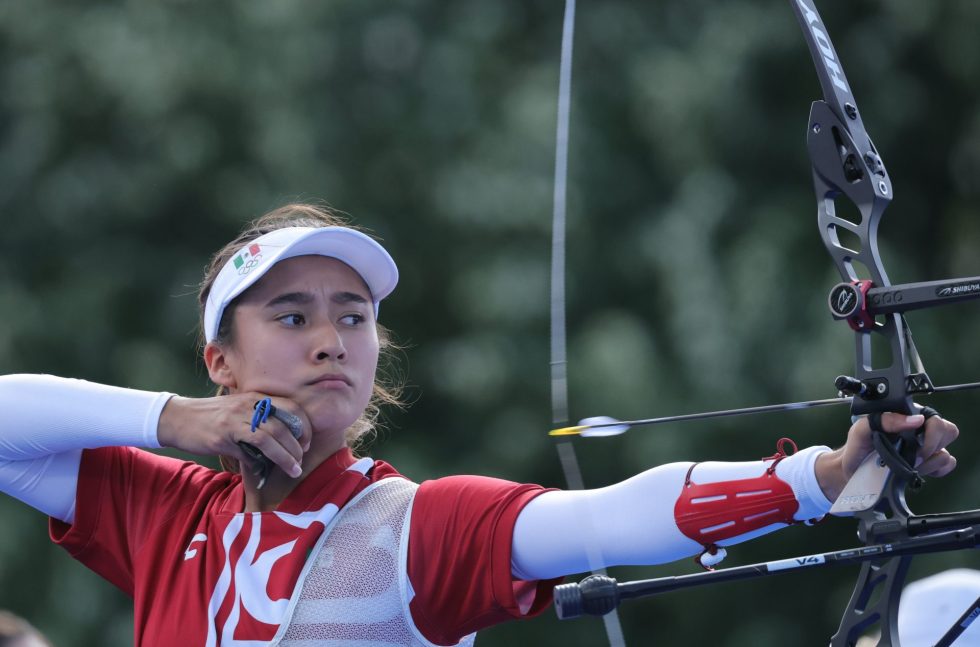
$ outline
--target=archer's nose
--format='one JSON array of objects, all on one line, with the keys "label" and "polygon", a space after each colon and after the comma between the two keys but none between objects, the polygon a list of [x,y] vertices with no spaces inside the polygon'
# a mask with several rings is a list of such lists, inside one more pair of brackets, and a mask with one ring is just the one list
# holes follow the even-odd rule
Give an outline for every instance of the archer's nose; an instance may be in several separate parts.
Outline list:
[{"label": "archer's nose", "polygon": [[340,335],[335,326],[329,324],[325,324],[316,331],[315,341],[312,353],[315,362],[334,361],[342,361],[346,359],[346,350],[344,346]]}]

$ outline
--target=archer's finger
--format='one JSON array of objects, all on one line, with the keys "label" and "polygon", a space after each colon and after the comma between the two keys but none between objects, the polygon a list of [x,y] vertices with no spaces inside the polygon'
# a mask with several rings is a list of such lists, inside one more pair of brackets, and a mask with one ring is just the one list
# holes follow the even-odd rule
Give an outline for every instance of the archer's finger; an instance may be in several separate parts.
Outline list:
[{"label": "archer's finger", "polygon": [[[881,430],[890,433],[896,433],[912,429],[917,429],[922,426],[925,421],[925,417],[921,414],[909,415],[891,412],[887,412],[880,415],[880,424]],[[864,418],[867,422],[869,430],[874,430],[875,426],[871,420],[871,416]]]},{"label": "archer's finger", "polygon": [[953,423],[938,416],[930,417],[926,422],[922,445],[918,455],[925,457],[930,457],[946,447],[958,437],[959,433],[958,427]]},{"label": "archer's finger", "polygon": [[[290,436],[294,438],[300,448],[300,453],[296,454],[297,460],[301,460],[303,453],[309,450],[312,438],[312,425],[308,417],[301,407],[290,399],[255,393],[247,395],[258,396],[253,407],[263,400],[268,400],[272,405],[268,410],[268,414],[256,427],[260,426],[265,429],[272,431],[278,437],[278,430],[280,426],[285,428]],[[292,451],[291,443],[280,437],[280,443]]]},{"label": "archer's finger", "polygon": [[293,458],[295,462],[301,462],[304,453],[299,441],[293,435],[290,429],[281,421],[270,417],[261,427],[262,431],[270,436]]},{"label": "archer's finger", "polygon": [[957,462],[954,456],[944,449],[930,456],[920,464],[918,465],[917,470],[922,476],[939,477],[945,476],[955,469]]},{"label": "archer's finger", "polygon": [[280,404],[276,404],[277,410],[277,420],[285,426],[298,443],[304,452],[309,450],[312,438],[312,425],[308,417],[301,407],[290,401],[284,401]]},{"label": "archer's finger", "polygon": [[[292,453],[284,447],[274,435],[265,430],[251,434],[249,438],[240,439],[254,446],[270,460],[287,474],[295,478],[303,474],[300,461],[303,452],[299,452],[300,459],[294,457]],[[292,442],[296,450],[300,450],[298,444],[288,431],[284,431],[285,436]]]}]

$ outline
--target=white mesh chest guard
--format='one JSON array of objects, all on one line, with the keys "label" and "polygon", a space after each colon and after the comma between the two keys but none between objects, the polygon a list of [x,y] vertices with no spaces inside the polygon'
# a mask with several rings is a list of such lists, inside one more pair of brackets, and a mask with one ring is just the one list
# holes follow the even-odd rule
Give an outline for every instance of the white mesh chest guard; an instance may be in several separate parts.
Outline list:
[{"label": "white mesh chest guard", "polygon": [[[298,581],[282,624],[271,644],[287,647],[427,647],[434,645],[423,637],[412,621],[408,605],[414,595],[407,576],[408,538],[411,507],[418,485],[401,478],[387,478],[370,485],[341,510],[326,529],[314,547]],[[474,633],[457,643],[466,646],[473,645]]]}]

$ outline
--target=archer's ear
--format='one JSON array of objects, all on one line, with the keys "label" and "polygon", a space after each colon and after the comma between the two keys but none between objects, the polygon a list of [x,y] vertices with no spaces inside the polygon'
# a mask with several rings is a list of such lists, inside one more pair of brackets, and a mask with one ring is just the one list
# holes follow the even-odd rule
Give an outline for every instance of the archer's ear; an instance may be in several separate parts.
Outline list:
[{"label": "archer's ear", "polygon": [[210,342],[206,344],[203,353],[203,358],[211,380],[217,385],[232,389],[237,388],[237,381],[228,360],[229,359],[227,350],[215,342]]}]

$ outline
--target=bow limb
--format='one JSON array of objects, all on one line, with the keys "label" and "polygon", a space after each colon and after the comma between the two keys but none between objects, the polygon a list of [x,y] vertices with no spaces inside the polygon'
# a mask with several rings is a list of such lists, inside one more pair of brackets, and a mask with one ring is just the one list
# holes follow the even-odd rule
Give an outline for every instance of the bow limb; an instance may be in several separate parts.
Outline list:
[{"label": "bow limb", "polygon": [[[892,190],[887,171],[866,131],[838,57],[815,7],[807,0],[791,0],[814,62],[825,99],[813,103],[808,121],[807,144],[812,164],[820,235],[844,283],[857,289],[835,288],[830,304],[842,310],[865,296],[870,286],[890,286],[878,252],[877,232],[880,219],[891,200]],[[919,361],[905,319],[899,312],[881,316],[853,316],[849,319],[855,335],[855,375],[838,382],[838,386],[852,390],[852,415],[891,411],[913,413],[914,407],[907,377],[916,372],[929,391],[932,387]],[[852,645],[872,628],[880,624],[882,644],[898,646],[897,610],[911,556],[886,556],[862,564],[857,583],[832,644],[836,646]],[[880,491],[873,506],[858,512],[860,539],[872,544],[874,523],[890,518],[901,524],[911,516],[904,497],[907,480],[879,466],[873,453],[859,471],[861,475],[877,468],[875,481]],[[855,206],[861,217],[856,221],[838,213],[835,202],[843,197]],[[872,355],[872,334],[886,341],[890,356],[883,362]]]},{"label": "bow limb", "polygon": [[[556,141],[552,238],[551,289],[551,378],[552,422],[555,427],[564,427],[568,421],[567,349],[566,335],[565,280],[566,264],[565,255],[566,209],[569,127],[571,97],[572,53],[574,37],[575,0],[566,0],[562,37],[560,65]],[[585,489],[573,443],[568,438],[559,438],[556,446],[568,489]],[[615,611],[603,617],[606,634],[610,647],[626,647],[618,615]],[[598,559],[599,551],[596,545],[589,550],[589,560],[592,571],[604,575],[605,571]]]}]

